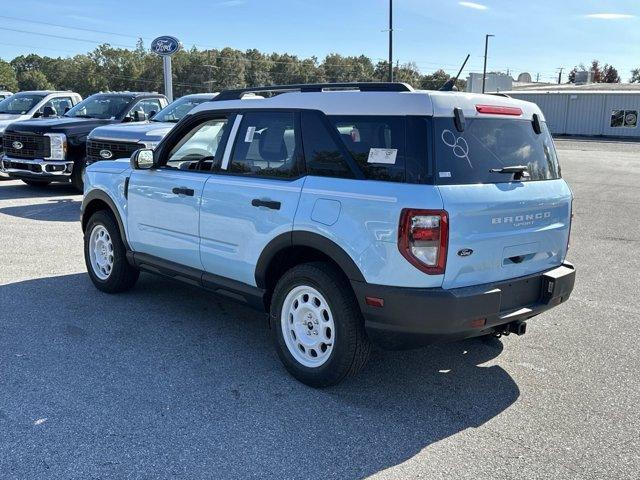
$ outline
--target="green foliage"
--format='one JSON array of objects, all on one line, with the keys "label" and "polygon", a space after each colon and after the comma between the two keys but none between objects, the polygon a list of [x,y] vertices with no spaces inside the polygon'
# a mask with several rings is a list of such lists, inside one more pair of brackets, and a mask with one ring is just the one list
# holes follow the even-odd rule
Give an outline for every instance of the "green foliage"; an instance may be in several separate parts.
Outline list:
[{"label": "green foliage", "polygon": [[[280,84],[365,81],[387,81],[388,63],[383,61],[375,64],[366,56],[344,56],[333,52],[320,61],[316,57],[302,58],[284,53],[265,54],[255,49],[245,51],[229,48],[200,50],[195,47],[187,51],[181,51],[172,57],[174,96],[178,97],[186,94],[219,91],[226,88]],[[10,64],[0,65],[0,83],[22,88],[52,88],[74,90],[85,97],[99,91],[163,91],[162,60],[147,50],[141,39],[134,50],[115,48],[108,44],[101,45],[89,53],[67,58],[44,57],[34,54],[22,55],[13,59]],[[439,70],[429,75],[422,75],[414,63],[395,64],[394,71],[394,80],[408,83],[417,88],[439,88],[449,77],[444,71]],[[458,88],[464,89],[464,81],[459,79]]]},{"label": "green foliage", "polygon": [[18,83],[15,71],[9,63],[0,59],[0,90],[8,90],[14,93],[18,88]]},{"label": "green foliage", "polygon": [[636,68],[631,71],[632,76],[630,80],[631,83],[640,83],[640,68]]}]

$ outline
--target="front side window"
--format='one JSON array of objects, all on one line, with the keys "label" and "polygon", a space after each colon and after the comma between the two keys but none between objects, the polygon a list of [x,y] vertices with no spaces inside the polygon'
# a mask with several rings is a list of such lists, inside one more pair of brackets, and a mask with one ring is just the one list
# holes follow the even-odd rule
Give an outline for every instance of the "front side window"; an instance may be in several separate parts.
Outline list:
[{"label": "front side window", "polygon": [[215,160],[221,153],[219,151],[220,144],[228,124],[227,118],[219,118],[210,120],[200,124],[195,127],[173,147],[169,154],[165,167],[170,169],[183,170],[211,171]]},{"label": "front side window", "polygon": [[50,100],[44,105],[52,107],[56,115],[63,115],[67,109],[70,109],[74,106],[70,97],[60,97]]},{"label": "front side window", "polygon": [[298,161],[297,157],[295,117],[293,113],[285,112],[250,112],[243,115],[242,121],[237,133],[232,156],[227,168],[228,173],[254,176],[280,178],[289,178],[298,175]]},{"label": "front side window", "polygon": [[514,173],[503,173],[496,171],[505,167],[526,166],[527,170],[522,181],[547,180],[560,178],[560,171],[554,145],[546,123],[542,122],[542,134],[536,134],[530,120],[524,120],[493,118],[479,118],[467,119],[464,132],[457,132],[453,118],[436,118],[434,122],[436,167],[435,177],[439,184],[449,184],[499,183],[513,181]]},{"label": "front side window", "polygon": [[405,149],[406,121],[405,117],[385,116],[328,116],[331,122],[348,150],[367,179],[384,181],[401,182],[405,181]]},{"label": "front side window", "polygon": [[133,98],[132,96],[104,94],[97,94],[91,96],[79,103],[65,114],[66,117],[86,118],[107,119],[115,119],[121,116]]},{"label": "front side window", "polygon": [[0,102],[0,114],[12,114],[23,115],[27,113],[37,105],[46,95],[28,94],[24,94],[18,93],[6,98]]},{"label": "front side window", "polygon": [[176,123],[181,119],[196,106],[211,99],[199,97],[182,97],[169,105],[157,113],[152,120],[156,122],[167,122]]},{"label": "front side window", "polygon": [[127,116],[133,118],[136,111],[140,112],[140,114],[144,114],[147,118],[161,110],[160,101],[157,99],[146,99],[138,102],[130,111]]}]

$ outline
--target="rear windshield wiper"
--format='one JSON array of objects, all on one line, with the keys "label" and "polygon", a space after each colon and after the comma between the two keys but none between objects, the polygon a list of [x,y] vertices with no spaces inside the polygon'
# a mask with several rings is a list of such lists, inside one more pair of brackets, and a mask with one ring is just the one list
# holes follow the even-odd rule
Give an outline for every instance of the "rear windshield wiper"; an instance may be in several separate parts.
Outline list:
[{"label": "rear windshield wiper", "polygon": [[495,168],[488,170],[492,173],[514,174],[514,180],[520,180],[528,171],[528,167],[523,165],[516,165],[512,166],[508,166],[500,168]]}]

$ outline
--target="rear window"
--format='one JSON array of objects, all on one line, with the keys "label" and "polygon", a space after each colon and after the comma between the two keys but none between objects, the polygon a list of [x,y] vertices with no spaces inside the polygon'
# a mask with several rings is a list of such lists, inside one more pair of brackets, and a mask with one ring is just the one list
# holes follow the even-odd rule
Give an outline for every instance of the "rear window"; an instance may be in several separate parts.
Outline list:
[{"label": "rear window", "polygon": [[497,118],[467,119],[464,132],[457,132],[452,118],[436,118],[434,122],[435,128],[435,137],[436,183],[443,184],[500,183],[513,181],[514,173],[494,173],[489,170],[522,165],[527,166],[528,170],[522,181],[548,180],[560,178],[560,171],[553,142],[546,124],[542,123],[542,134],[535,134],[531,121]]}]

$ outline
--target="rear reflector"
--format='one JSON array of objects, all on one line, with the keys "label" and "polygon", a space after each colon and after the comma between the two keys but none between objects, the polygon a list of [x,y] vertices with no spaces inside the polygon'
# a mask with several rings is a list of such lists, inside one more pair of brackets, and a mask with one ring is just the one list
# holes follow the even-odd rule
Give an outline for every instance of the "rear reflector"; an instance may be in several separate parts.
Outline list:
[{"label": "rear reflector", "polygon": [[488,105],[476,105],[476,109],[478,113],[487,114],[503,115],[516,116],[522,116],[522,109],[515,107],[500,106]]},{"label": "rear reflector", "polygon": [[471,321],[469,325],[470,325],[471,328],[481,328],[485,326],[486,324],[486,318],[479,318],[481,319],[476,319]]},{"label": "rear reflector", "polygon": [[376,297],[372,297],[368,296],[364,298],[367,305],[374,307],[382,308],[384,305],[384,299]]}]

